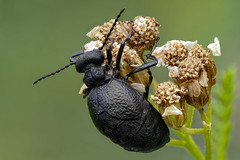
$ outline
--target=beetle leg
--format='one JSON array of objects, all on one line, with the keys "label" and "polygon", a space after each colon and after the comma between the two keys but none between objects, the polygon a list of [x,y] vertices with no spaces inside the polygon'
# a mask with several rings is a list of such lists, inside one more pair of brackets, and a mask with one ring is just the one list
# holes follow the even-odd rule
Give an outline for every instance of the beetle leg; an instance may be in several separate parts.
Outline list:
[{"label": "beetle leg", "polygon": [[152,82],[153,77],[151,72],[149,68],[148,67],[149,80],[147,86],[145,88],[145,93],[143,94],[146,100],[147,98],[148,100],[149,89]]},{"label": "beetle leg", "polygon": [[155,66],[158,62],[157,58],[156,57],[152,55],[152,53],[156,47],[157,43],[159,39],[159,36],[155,41],[151,51],[145,56],[149,59],[152,59],[153,61],[148,62],[134,69],[125,76],[124,77],[125,81],[126,80],[135,73],[139,72],[145,69],[149,69],[151,67]]},{"label": "beetle leg", "polygon": [[107,54],[108,63],[109,67],[112,61],[112,54],[111,51],[113,42],[114,44],[114,39],[111,39],[111,43],[107,48],[106,50]]},{"label": "beetle leg", "polygon": [[82,97],[85,98],[86,98],[88,94],[89,94],[92,89],[93,88],[85,88],[83,91],[84,96]]},{"label": "beetle leg", "polygon": [[76,62],[75,56],[76,57],[83,54],[84,52],[84,46],[82,46],[82,50],[75,53],[71,56],[70,57],[70,62]]},{"label": "beetle leg", "polygon": [[[125,45],[126,42],[130,42],[130,40],[132,33],[132,27],[133,29],[132,23],[133,22],[129,21],[131,27],[130,30],[128,37],[123,40],[123,42],[121,42],[120,48],[119,48],[116,60],[116,71],[119,71],[115,73],[119,73],[120,67],[120,63],[122,56]],[[116,78],[118,75],[114,74]]]},{"label": "beetle leg", "polygon": [[147,99],[148,98],[149,88],[151,84],[153,78],[151,73],[150,68],[151,67],[155,66],[158,62],[157,58],[156,57],[152,55],[152,53],[156,47],[157,43],[159,39],[159,36],[154,43],[154,47],[153,45],[152,49],[149,54],[148,54],[145,56],[149,59],[150,59],[154,60],[146,63],[144,60],[145,64],[142,65],[134,69],[125,76],[123,78],[126,82],[127,80],[127,79],[135,73],[139,72],[145,69],[148,69],[149,77],[149,81],[146,87],[145,88],[146,93],[145,91],[144,96]]},{"label": "beetle leg", "polygon": [[152,55],[148,55],[150,54],[146,55],[146,57],[153,60],[153,61],[148,62],[134,69],[125,76],[124,77],[125,81],[126,80],[134,74],[141,71],[145,69],[147,69],[156,65],[157,65],[158,61],[156,57]]}]

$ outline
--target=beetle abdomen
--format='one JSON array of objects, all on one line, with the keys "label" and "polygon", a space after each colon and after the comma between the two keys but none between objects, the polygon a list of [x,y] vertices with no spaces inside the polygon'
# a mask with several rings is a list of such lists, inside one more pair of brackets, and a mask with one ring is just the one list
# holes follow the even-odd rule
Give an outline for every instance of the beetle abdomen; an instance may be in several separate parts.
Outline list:
[{"label": "beetle abdomen", "polygon": [[[107,83],[102,86],[97,87],[92,90],[88,96],[88,103],[90,114],[92,118],[95,125],[101,133],[110,138],[113,142],[118,144],[127,150],[131,151],[142,152],[150,152],[155,150],[165,145],[169,140],[169,131],[166,125],[161,116],[145,98],[141,95],[135,90],[128,86],[124,81],[117,79],[113,79],[108,83]],[[108,95],[108,90],[112,90],[115,85],[115,95]],[[121,105],[121,99],[123,96],[126,100],[122,100],[127,105]],[[119,102],[115,100],[108,103],[111,98],[118,98]],[[133,97],[135,104],[129,103],[129,106],[128,105],[128,100],[132,102]],[[131,107],[131,109],[125,108],[123,106],[127,107]],[[121,91],[118,96],[117,91]],[[116,116],[116,113],[122,113],[120,114]],[[113,106],[108,106],[111,104]],[[117,109],[121,109],[120,111]],[[133,94],[135,95],[128,95]]]}]

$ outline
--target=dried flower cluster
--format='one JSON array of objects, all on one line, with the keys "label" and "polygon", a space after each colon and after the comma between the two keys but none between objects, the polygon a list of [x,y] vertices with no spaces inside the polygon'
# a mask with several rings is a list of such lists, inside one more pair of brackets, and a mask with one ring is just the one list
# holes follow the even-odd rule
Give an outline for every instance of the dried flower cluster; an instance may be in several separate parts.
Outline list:
[{"label": "dried flower cluster", "polygon": [[[215,38],[215,42],[208,46],[209,51],[208,52],[200,45],[195,40],[194,42],[173,40],[168,42],[164,45],[162,47],[158,47],[154,50],[153,55],[157,57],[159,61],[157,66],[164,66],[168,68],[169,72],[169,77],[172,78],[179,87],[184,87],[187,91],[184,97],[187,103],[193,106],[198,109],[202,109],[207,102],[208,102],[210,93],[209,93],[211,88],[216,82],[216,67],[214,62],[210,55],[211,52],[214,51],[214,55],[220,55],[220,47],[219,42],[217,38]],[[161,105],[158,106],[161,108]],[[155,102],[157,101],[153,99]]]},{"label": "dried flower cluster", "polygon": [[[137,67],[144,64],[142,57],[143,52],[152,48],[153,44],[157,38],[159,33],[158,28],[160,25],[156,22],[154,18],[148,17],[143,17],[137,16],[139,17],[135,17],[132,23],[133,26],[131,39],[130,42],[125,45],[121,61],[120,73],[120,77],[124,76]],[[116,66],[116,59],[121,42],[129,35],[130,29],[130,23],[127,21],[118,21],[111,34],[107,43],[102,51],[106,56],[106,46],[110,45],[111,38],[115,41],[112,45],[112,59],[111,68],[109,74],[113,72]],[[109,22],[105,23],[101,26],[94,27],[91,31],[86,34],[92,39],[99,39],[96,41],[92,41],[88,43],[84,46],[86,52],[87,51],[92,50],[100,47],[113,24],[115,19],[111,19]],[[148,72],[145,70],[136,74],[135,74],[129,78],[129,82],[133,87],[138,86],[136,89],[141,90],[147,85],[149,76]]]},{"label": "dried flower cluster", "polygon": [[[152,100],[157,104],[158,104],[159,110],[168,126],[178,129],[182,127],[187,119],[187,103],[200,110],[208,102],[211,88],[216,82],[216,67],[214,62],[210,55],[211,52],[215,56],[220,56],[221,54],[218,38],[214,38],[214,43],[208,44],[208,52],[196,41],[189,41],[175,40],[169,41],[161,47],[156,47],[152,54],[158,59],[158,66],[163,66],[168,68],[169,72],[169,77],[175,81],[173,82],[168,82],[160,83],[155,94],[151,96]],[[136,16],[132,22],[132,35],[129,43],[126,43],[125,46],[120,64],[120,77],[124,76],[137,67],[144,64],[143,56],[143,52],[152,48],[154,43],[157,38],[159,33],[158,28],[160,25],[156,22],[154,18],[148,17]],[[116,67],[116,58],[122,41],[129,35],[130,29],[130,23],[127,21],[118,21],[102,51],[107,58],[106,47],[110,45],[112,38],[114,41],[111,48],[112,56],[112,61],[110,67],[109,74],[113,73]],[[89,51],[100,47],[113,24],[114,20],[113,19],[100,26],[95,27],[86,35],[92,39],[99,39],[88,43],[84,46],[85,51]],[[129,78],[129,84],[134,88],[141,92],[145,92],[145,87],[148,83],[149,77],[147,70],[144,70],[135,74]]]},{"label": "dried flower cluster", "polygon": [[151,99],[157,104],[158,104],[160,113],[161,113],[163,118],[168,125],[169,126],[173,128],[178,129],[182,127],[182,126],[187,120],[186,101],[184,97],[187,92],[187,91],[184,87],[180,87],[175,84],[172,82],[162,82],[164,83],[160,83],[155,94],[151,95]]},{"label": "dried flower cluster", "polygon": [[158,28],[160,26],[155,20],[155,18],[137,16],[137,17],[134,18],[133,25],[133,35],[131,38],[130,44],[129,44],[132,48],[136,49],[139,55],[142,56],[142,55],[145,50],[149,50],[152,48],[153,44],[157,38],[159,33]]},{"label": "dried flower cluster", "polygon": [[[143,52],[152,48],[153,44],[157,38],[159,33],[158,28],[160,26],[155,20],[155,19],[156,18],[136,16],[138,17],[135,17],[132,23],[133,27],[133,29],[130,43],[127,45],[131,48],[136,50],[138,55],[142,56]],[[107,44],[110,44],[110,40],[112,39],[119,44],[127,37],[130,31],[130,25],[128,21],[120,21],[119,23],[118,21],[111,35]],[[98,26],[92,29],[88,34],[86,35],[92,39],[96,38],[100,40],[101,41],[103,41],[106,36],[111,28],[114,21],[112,18],[109,22],[105,23],[101,26]]]},{"label": "dried flower cluster", "polygon": [[186,121],[187,114],[186,109],[186,103],[191,105],[198,109],[203,108],[205,104],[209,101],[210,91],[211,87],[216,83],[216,67],[214,62],[210,55],[211,51],[215,55],[220,56],[220,47],[219,42],[217,38],[215,38],[214,43],[208,45],[208,52],[200,45],[197,42],[173,40],[168,42],[164,45],[156,48],[152,54],[158,58],[158,66],[164,66],[168,68],[169,72],[169,77],[174,79],[175,83],[169,82],[160,83],[155,94],[151,96],[152,100],[157,104],[162,115],[166,123],[173,128],[178,129],[182,127]]}]

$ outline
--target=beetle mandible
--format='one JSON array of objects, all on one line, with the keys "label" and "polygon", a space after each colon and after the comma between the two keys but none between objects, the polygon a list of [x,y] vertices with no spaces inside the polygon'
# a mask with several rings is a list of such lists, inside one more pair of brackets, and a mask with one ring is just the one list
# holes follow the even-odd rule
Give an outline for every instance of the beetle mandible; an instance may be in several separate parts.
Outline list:
[{"label": "beetle mandible", "polygon": [[[116,69],[112,76],[106,73],[109,69],[112,59],[111,46],[113,42],[107,47],[107,64],[103,65],[104,61],[104,55],[101,51],[106,43],[119,18],[125,9],[123,9],[118,15],[114,22],[101,47],[90,51],[84,52],[84,46],[82,50],[73,54],[70,58],[70,64],[52,73],[38,79],[32,84],[35,84],[39,81],[45,78],[53,75],[74,64],[78,73],[84,73],[83,81],[87,87],[83,92],[88,98],[88,106],[91,117],[97,129],[104,135],[110,138],[113,142],[118,144],[128,151],[143,152],[151,152],[165,145],[169,140],[169,130],[158,111],[154,108],[148,100],[149,87],[152,81],[152,76],[149,68],[156,65],[158,61],[155,56],[150,55],[155,48],[159,37],[155,42],[155,43],[150,53],[146,55],[146,57],[153,60],[134,69],[121,79],[119,77],[120,63],[125,43],[130,41],[130,39],[132,32],[132,23],[129,21],[131,28],[128,37],[124,39],[120,46],[116,60]],[[132,75],[145,69],[148,69],[149,77],[149,82],[145,88],[145,92],[143,95],[131,87],[127,82],[128,78]]]}]

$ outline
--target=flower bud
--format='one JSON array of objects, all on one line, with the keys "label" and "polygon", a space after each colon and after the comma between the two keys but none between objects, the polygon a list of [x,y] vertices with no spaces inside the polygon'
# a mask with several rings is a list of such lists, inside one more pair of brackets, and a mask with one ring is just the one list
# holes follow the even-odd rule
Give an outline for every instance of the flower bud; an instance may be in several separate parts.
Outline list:
[{"label": "flower bud", "polygon": [[151,95],[151,99],[157,104],[160,112],[165,122],[168,126],[173,128],[175,129],[179,129],[184,125],[187,120],[187,113],[186,102],[184,98],[185,93],[186,95],[186,91],[183,87],[181,88],[180,88],[172,82],[163,82],[165,83],[160,83],[154,95]]}]

